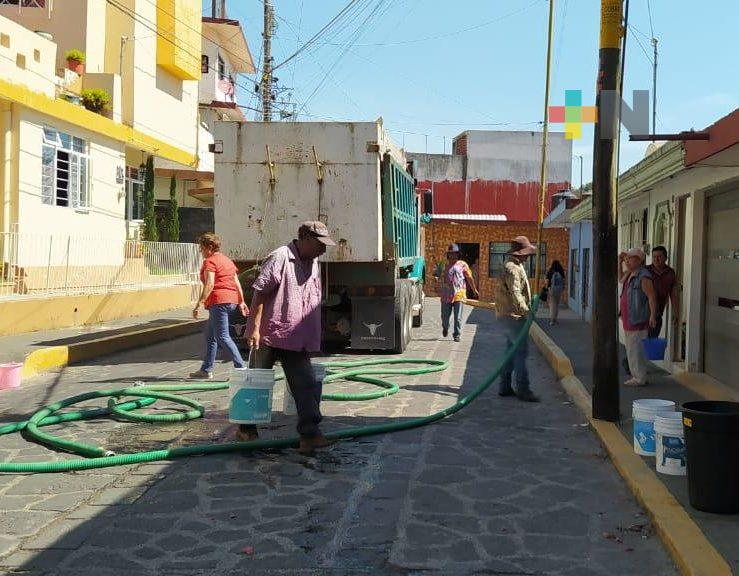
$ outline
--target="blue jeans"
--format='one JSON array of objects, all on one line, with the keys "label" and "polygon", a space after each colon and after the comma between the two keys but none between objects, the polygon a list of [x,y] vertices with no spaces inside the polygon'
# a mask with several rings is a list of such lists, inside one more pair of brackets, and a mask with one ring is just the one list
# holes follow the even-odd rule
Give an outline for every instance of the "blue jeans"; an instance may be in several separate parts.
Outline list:
[{"label": "blue jeans", "polygon": [[209,313],[206,335],[206,352],[205,359],[200,370],[207,372],[212,372],[216,358],[217,350],[219,344],[227,350],[231,356],[235,367],[238,368],[243,368],[245,363],[236,345],[230,336],[229,331],[229,316],[239,307],[235,304],[217,304],[212,306],[208,309]]},{"label": "blue jeans", "polygon": [[[530,391],[530,387],[529,376],[526,362],[528,354],[528,334],[514,354],[513,358],[505,365],[501,373],[499,386],[500,392],[508,392],[512,390],[512,379],[515,372],[516,384],[516,393],[519,395]],[[524,325],[525,319],[516,319],[509,317],[501,317],[497,320],[504,331],[507,347],[510,348],[514,340],[520,332]]]},{"label": "blue jeans", "polygon": [[453,302],[455,303],[442,302],[441,315],[443,333],[447,334],[449,330],[450,318],[453,311],[454,319],[453,337],[457,338],[461,335],[462,316],[463,306],[462,302]]}]

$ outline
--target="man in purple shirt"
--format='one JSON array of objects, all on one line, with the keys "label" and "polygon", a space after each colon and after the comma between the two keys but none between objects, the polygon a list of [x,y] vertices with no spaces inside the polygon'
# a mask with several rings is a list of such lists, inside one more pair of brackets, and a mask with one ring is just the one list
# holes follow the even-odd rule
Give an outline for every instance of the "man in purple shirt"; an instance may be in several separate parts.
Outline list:
[{"label": "man in purple shirt", "polygon": [[[322,289],[318,257],[325,253],[327,246],[335,246],[323,222],[305,222],[299,228],[297,240],[272,252],[265,261],[253,286],[254,292],[249,323],[247,327],[248,344],[252,351],[252,368],[272,368],[277,360],[281,362],[289,388],[295,401],[298,414],[297,429],[301,439],[299,453],[310,454],[329,443],[320,431],[322,382],[316,379],[309,354],[321,351],[321,311]],[[257,439],[256,426],[240,425],[238,436],[243,440]]]}]

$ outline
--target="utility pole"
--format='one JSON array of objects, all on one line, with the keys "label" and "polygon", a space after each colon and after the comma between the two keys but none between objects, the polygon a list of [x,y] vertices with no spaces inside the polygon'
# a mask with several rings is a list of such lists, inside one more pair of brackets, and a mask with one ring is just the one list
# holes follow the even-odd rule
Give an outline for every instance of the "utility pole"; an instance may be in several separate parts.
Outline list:
[{"label": "utility pole", "polygon": [[[601,24],[596,106],[599,114],[599,120],[595,125],[593,170],[594,284],[598,289],[594,291],[593,324],[593,418],[617,422],[620,416],[619,395],[618,285],[617,201],[616,190],[618,171],[616,157],[619,129],[621,52],[623,9],[623,0],[601,0]],[[614,91],[613,110],[603,110],[602,91]],[[601,137],[605,130],[604,123],[610,124],[612,138]]]},{"label": "utility pole", "polygon": [[652,95],[653,99],[652,112],[652,123],[653,127],[652,134],[656,134],[657,97],[657,76],[658,54],[658,41],[656,38],[652,38],[653,52],[653,86]]},{"label": "utility pole", "polygon": [[274,29],[274,10],[272,4],[272,0],[264,0],[264,18],[263,41],[263,73],[261,85],[262,93],[262,102],[263,122],[272,122],[272,67],[271,44],[272,36]]},{"label": "utility pole", "polygon": [[576,155],[580,162],[580,184],[579,191],[580,189],[580,194],[582,197],[583,185],[583,165],[584,157],[581,155]]}]

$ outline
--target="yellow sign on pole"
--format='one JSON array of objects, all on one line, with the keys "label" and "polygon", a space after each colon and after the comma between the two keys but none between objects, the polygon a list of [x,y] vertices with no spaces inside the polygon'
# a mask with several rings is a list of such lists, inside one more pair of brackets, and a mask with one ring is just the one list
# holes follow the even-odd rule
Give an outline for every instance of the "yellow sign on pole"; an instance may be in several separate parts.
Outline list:
[{"label": "yellow sign on pole", "polygon": [[601,22],[600,49],[615,48],[619,48],[622,35],[623,0],[601,0]]}]

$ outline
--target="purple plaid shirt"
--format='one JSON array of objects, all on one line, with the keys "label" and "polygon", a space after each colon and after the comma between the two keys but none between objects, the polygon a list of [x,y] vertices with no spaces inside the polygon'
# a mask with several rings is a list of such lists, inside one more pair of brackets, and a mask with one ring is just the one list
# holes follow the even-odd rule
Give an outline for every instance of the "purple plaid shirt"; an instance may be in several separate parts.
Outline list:
[{"label": "purple plaid shirt", "polygon": [[272,252],[265,261],[255,282],[253,288],[265,297],[260,333],[264,343],[270,347],[293,351],[320,352],[321,336],[321,309],[322,291],[319,264],[317,260],[305,261],[300,259],[295,241]]}]

